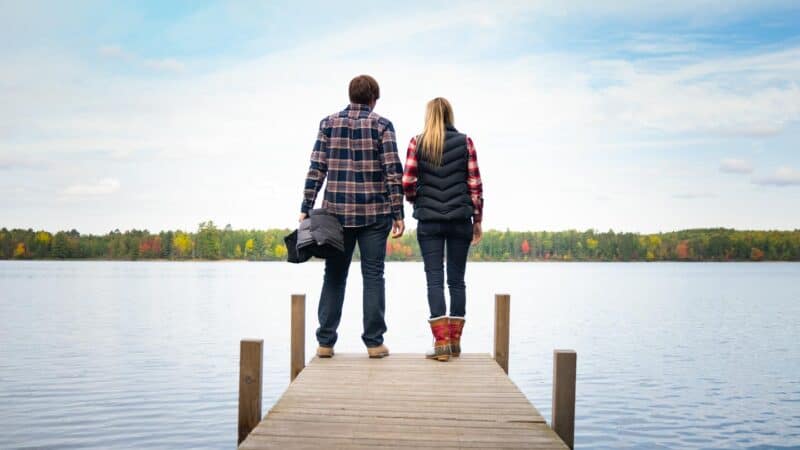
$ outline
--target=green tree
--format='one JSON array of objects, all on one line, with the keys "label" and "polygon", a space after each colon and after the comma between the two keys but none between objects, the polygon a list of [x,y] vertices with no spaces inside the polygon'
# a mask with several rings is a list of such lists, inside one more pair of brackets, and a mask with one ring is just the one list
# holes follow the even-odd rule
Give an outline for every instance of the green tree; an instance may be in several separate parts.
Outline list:
[{"label": "green tree", "polygon": [[216,260],[221,258],[221,231],[214,225],[213,221],[209,221],[200,223],[197,238],[199,257],[205,259]]}]

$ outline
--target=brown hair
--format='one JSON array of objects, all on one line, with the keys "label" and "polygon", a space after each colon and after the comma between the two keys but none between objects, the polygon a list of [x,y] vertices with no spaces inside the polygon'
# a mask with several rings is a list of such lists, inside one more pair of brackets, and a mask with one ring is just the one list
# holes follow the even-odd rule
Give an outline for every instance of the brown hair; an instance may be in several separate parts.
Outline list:
[{"label": "brown hair", "polygon": [[368,105],[373,103],[379,98],[380,94],[379,86],[376,80],[372,77],[368,75],[359,75],[351,80],[349,87],[349,96],[351,103],[362,104]]},{"label": "brown hair", "polygon": [[417,141],[419,152],[423,159],[437,166],[441,165],[445,138],[445,134],[446,126],[454,124],[454,119],[453,110],[450,104],[445,98],[437,97],[427,103],[426,112],[425,123],[423,131],[418,137]]}]

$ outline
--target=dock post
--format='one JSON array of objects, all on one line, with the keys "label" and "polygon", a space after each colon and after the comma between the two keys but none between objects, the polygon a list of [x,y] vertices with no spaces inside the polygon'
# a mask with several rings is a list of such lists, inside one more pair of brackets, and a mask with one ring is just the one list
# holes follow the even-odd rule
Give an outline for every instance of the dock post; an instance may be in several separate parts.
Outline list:
[{"label": "dock post", "polygon": [[495,299],[495,314],[494,337],[494,359],[507,375],[508,373],[509,347],[510,313],[510,295],[506,294],[496,294]]},{"label": "dock post", "polygon": [[238,443],[240,444],[257,425],[261,419],[262,395],[263,340],[244,339],[240,343],[239,399],[238,408]]},{"label": "dock post", "polygon": [[574,434],[576,387],[576,362],[577,356],[575,350],[554,350],[553,357],[553,383],[552,406],[552,428],[567,445],[570,449],[574,449]]},{"label": "dock post", "polygon": [[291,297],[291,356],[290,379],[292,382],[305,367],[305,294],[293,294]]}]

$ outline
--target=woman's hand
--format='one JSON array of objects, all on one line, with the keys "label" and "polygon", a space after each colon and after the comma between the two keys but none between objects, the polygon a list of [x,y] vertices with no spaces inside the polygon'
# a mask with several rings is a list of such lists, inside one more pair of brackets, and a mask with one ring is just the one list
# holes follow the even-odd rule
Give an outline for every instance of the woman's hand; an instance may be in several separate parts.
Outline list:
[{"label": "woman's hand", "polygon": [[307,214],[305,213],[300,213],[298,222],[302,222],[307,216]]},{"label": "woman's hand", "polygon": [[473,224],[473,237],[471,243],[472,245],[476,245],[481,241],[482,237],[482,229],[481,222],[477,222]]}]

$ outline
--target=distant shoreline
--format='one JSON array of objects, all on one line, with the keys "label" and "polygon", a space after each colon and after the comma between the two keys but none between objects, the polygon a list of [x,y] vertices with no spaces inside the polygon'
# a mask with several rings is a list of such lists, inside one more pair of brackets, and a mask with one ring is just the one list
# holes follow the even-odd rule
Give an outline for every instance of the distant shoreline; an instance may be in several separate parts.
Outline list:
[{"label": "distant shoreline", "polygon": [[[761,264],[776,263],[800,263],[800,261],[790,260],[763,260],[759,261],[745,260],[658,260],[654,261],[632,260],[627,261],[597,260],[584,260],[530,259],[528,260],[469,260],[469,264],[478,263],[517,263],[570,264],[581,263],[624,264],[644,264],[677,263],[683,264],[696,263],[708,263],[729,264],[746,263],[750,264],[757,263]],[[273,260],[211,259],[114,259],[92,258],[31,258],[27,259],[0,259],[0,263],[9,262],[130,262],[143,263],[147,262],[168,263],[286,263],[286,260]],[[421,259],[392,260],[387,259],[386,263],[422,263]],[[323,259],[313,259],[301,264],[312,263],[324,263]],[[359,262],[358,258],[353,258],[353,262]]]},{"label": "distant shoreline", "polygon": [[[790,231],[764,230],[737,230],[722,228],[683,230],[652,234],[593,230],[535,231],[485,230],[480,242],[470,249],[470,261],[513,262],[659,262],[664,261],[681,262],[800,261],[800,229]],[[82,234],[76,230],[52,232],[44,230],[0,228],[0,259],[129,261],[133,260],[202,261],[286,261],[288,251],[284,242],[288,229],[249,230],[235,229],[228,225],[221,229],[211,221],[201,223],[196,231],[163,231],[155,233],[144,230],[112,231],[104,235]],[[421,261],[421,253],[415,231],[411,230],[398,239],[388,239],[386,246],[386,261]],[[357,249],[353,258],[360,257]]]}]

